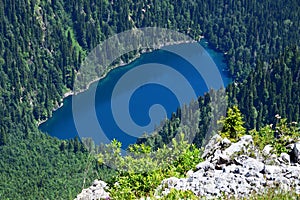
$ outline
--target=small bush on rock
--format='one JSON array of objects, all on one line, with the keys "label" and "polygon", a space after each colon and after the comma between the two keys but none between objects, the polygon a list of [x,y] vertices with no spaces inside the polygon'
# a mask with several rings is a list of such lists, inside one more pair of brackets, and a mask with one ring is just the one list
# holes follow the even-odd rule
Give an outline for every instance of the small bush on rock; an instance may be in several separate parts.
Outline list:
[{"label": "small bush on rock", "polygon": [[220,121],[218,123],[222,125],[222,129],[220,132],[221,137],[225,138],[225,137],[229,139],[231,142],[235,142],[239,140],[238,139],[246,133],[246,129],[244,127],[244,123],[243,118],[240,111],[237,106],[233,106],[233,107],[228,109],[226,117],[222,117]]},{"label": "small bush on rock", "polygon": [[265,126],[258,131],[253,130],[249,132],[253,137],[254,142],[259,148],[261,151],[268,144],[272,145],[275,154],[279,155],[282,153],[287,153],[286,145],[296,142],[300,137],[300,128],[299,126],[296,122],[288,123],[286,118],[283,119],[282,120],[280,116],[277,116],[278,121],[274,129],[273,124]]},{"label": "small bush on rock", "polygon": [[103,165],[107,165],[117,170],[116,183],[109,183],[111,184],[109,192],[113,199],[133,199],[140,198],[144,196],[151,196],[154,194],[154,190],[161,182],[165,178],[173,176],[182,176],[202,160],[200,156],[200,150],[193,145],[189,144],[184,138],[184,134],[181,134],[178,140],[174,139],[173,138],[171,148],[165,145],[156,151],[151,151],[151,148],[143,144],[136,144],[128,148],[130,153],[125,156],[121,156],[121,143],[115,140],[110,144],[106,145],[103,150],[103,153],[99,154],[99,163]]},{"label": "small bush on rock", "polygon": [[185,191],[181,190],[171,189],[170,193],[162,198],[160,199],[163,200],[173,200],[184,199],[193,200],[197,200],[200,198],[198,197],[191,191],[187,190]]}]

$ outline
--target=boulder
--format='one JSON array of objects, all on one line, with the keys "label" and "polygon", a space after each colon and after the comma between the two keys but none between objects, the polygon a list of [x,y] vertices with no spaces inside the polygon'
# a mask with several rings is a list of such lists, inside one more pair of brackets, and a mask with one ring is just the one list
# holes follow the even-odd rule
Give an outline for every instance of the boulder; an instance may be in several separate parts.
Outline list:
[{"label": "boulder", "polygon": [[107,185],[108,184],[103,181],[99,180],[95,180],[92,185],[88,188],[87,189],[83,189],[81,193],[76,196],[75,200],[83,200],[98,199],[96,200],[105,199],[109,199],[109,193],[104,190],[106,189]]},{"label": "boulder", "polygon": [[291,178],[297,179],[300,180],[300,167],[294,166],[288,166],[286,169],[286,174],[289,174]]},{"label": "boulder", "polygon": [[226,148],[230,146],[231,145],[231,141],[229,139],[225,138],[221,141],[221,144],[222,148]]},{"label": "boulder", "polygon": [[244,154],[249,154],[247,153],[251,150],[254,151],[254,149],[253,140],[251,135],[246,135],[242,137],[241,137],[239,141],[235,143],[231,144],[231,146],[224,150],[224,154],[232,158],[236,156]]},{"label": "boulder", "polygon": [[96,179],[95,181],[94,179],[93,186],[98,186],[104,188],[107,186],[107,183],[103,181],[99,180]]},{"label": "boulder", "polygon": [[299,163],[300,165],[300,142],[298,142],[294,144],[293,152],[294,156],[294,160],[293,158],[294,161]]},{"label": "boulder", "polygon": [[199,169],[197,170],[202,169],[205,171],[212,170],[214,169],[214,165],[208,161],[204,161],[196,165],[196,169]]},{"label": "boulder", "polygon": [[205,149],[202,155],[202,158],[206,158],[214,154],[215,151],[220,148],[220,144],[222,140],[222,137],[219,135],[217,134],[215,135],[210,139],[208,143],[205,147]]},{"label": "boulder", "polygon": [[215,184],[211,183],[212,184],[209,184],[204,187],[204,191],[209,194],[212,195],[217,196],[217,195],[219,192],[219,190],[217,189]]},{"label": "boulder", "polygon": [[221,165],[226,164],[230,162],[230,158],[219,149],[217,149],[213,155],[208,158],[207,157],[207,161],[208,161],[215,165],[217,164],[218,166],[215,167],[219,167]]},{"label": "boulder", "polygon": [[296,194],[300,195],[300,186],[298,186],[300,185],[296,186],[295,190],[296,192]]},{"label": "boulder", "polygon": [[175,188],[180,189],[185,189],[187,186],[187,180],[185,179],[179,179]]},{"label": "boulder", "polygon": [[285,164],[290,165],[290,156],[286,153],[281,153],[279,160],[281,162]]},{"label": "boulder", "polygon": [[191,177],[193,174],[193,170],[189,170],[186,174],[187,177]]},{"label": "boulder", "polygon": [[245,150],[245,146],[241,143],[233,143],[231,146],[224,150],[224,154],[231,158],[232,158],[240,154],[243,154]]},{"label": "boulder", "polygon": [[258,178],[250,176],[251,177],[246,177],[246,180],[250,186],[255,186],[256,187],[260,186],[260,180]]},{"label": "boulder", "polygon": [[296,144],[292,143],[287,145],[286,146],[286,150],[287,148],[288,152],[292,152],[294,148],[294,145]]},{"label": "boulder", "polygon": [[224,173],[228,173],[239,174],[240,172],[241,167],[234,164],[228,166],[225,166],[223,169],[223,171]]},{"label": "boulder", "polygon": [[228,157],[226,154],[221,154],[220,153],[219,158],[217,162],[218,165],[228,164],[230,161],[229,155]]},{"label": "boulder", "polygon": [[280,174],[282,171],[282,167],[278,166],[270,165],[265,165],[264,170],[265,174],[273,174],[271,175],[276,174]]},{"label": "boulder", "polygon": [[267,145],[263,148],[262,152],[263,156],[267,157],[271,155],[271,150],[272,152],[273,148],[271,145]]},{"label": "boulder", "polygon": [[245,135],[240,138],[240,142],[244,142],[246,146],[247,145],[253,145],[253,139],[251,135]]}]

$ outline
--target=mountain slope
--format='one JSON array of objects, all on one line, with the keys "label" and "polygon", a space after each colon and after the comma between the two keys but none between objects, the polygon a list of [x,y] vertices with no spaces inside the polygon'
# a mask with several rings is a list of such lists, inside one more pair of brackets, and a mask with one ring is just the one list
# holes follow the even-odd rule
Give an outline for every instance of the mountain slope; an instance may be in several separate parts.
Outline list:
[{"label": "mountain slope", "polygon": [[[62,141],[46,136],[37,130],[37,122],[44,120],[51,115],[53,109],[58,106],[64,93],[72,88],[74,76],[86,54],[101,41],[114,34],[135,27],[156,26],[174,29],[190,35],[195,38],[204,35],[215,48],[227,53],[226,59],[229,65],[229,73],[238,79],[242,79],[247,76],[258,59],[268,62],[277,57],[290,45],[299,45],[299,11],[300,7],[298,0],[284,1],[259,1],[243,0],[238,2],[225,0],[207,1],[202,0],[192,1],[120,1],[92,0],[82,1],[72,0],[30,1],[18,0],[14,1],[6,0],[0,0],[0,155],[1,159],[0,178],[0,197],[14,199],[35,199],[39,197],[51,199],[72,199],[81,189],[84,178],[88,176],[87,185],[95,178],[110,178],[109,173],[105,173],[96,162],[88,165],[86,160],[88,156],[84,149],[76,139],[69,141]],[[281,115],[293,115],[298,112],[299,108],[285,109],[285,106],[300,101],[286,102],[278,104],[278,108],[271,112],[282,111]],[[91,169],[89,175],[86,174],[86,168]],[[293,86],[298,93],[298,86]],[[269,108],[264,108],[264,114]],[[260,120],[264,123],[268,120]]]}]

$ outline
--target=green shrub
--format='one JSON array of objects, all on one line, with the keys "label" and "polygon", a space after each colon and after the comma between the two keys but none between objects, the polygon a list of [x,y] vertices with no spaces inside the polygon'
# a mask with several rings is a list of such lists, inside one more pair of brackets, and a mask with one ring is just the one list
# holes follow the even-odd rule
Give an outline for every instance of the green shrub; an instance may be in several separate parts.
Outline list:
[{"label": "green shrub", "polygon": [[253,130],[249,131],[250,135],[252,135],[254,142],[254,144],[258,146],[260,150],[264,150],[263,149],[266,145],[271,143],[271,142],[275,140],[274,133],[274,132],[270,126],[271,125],[268,125],[260,129],[260,131]]},{"label": "green shrub", "polygon": [[300,197],[300,196],[296,194],[294,190],[292,191],[279,191],[281,190],[277,188],[267,189],[266,193],[262,194],[253,194],[250,198],[250,200],[298,200]]},{"label": "green shrub", "polygon": [[191,191],[187,190],[185,191],[181,190],[171,189],[170,193],[162,198],[160,199],[165,200],[175,200],[184,199],[193,200],[197,200],[200,198],[198,197]]},{"label": "green shrub", "polygon": [[[274,129],[273,130],[273,125],[268,125],[262,128],[258,131],[253,130],[249,133],[253,136],[254,142],[259,148],[261,150],[268,144],[272,145],[274,149],[274,153],[278,154],[279,155],[284,152],[287,152],[286,146],[290,143],[295,141],[300,138],[300,128],[296,122],[289,123],[288,124],[287,119],[282,119],[278,116],[278,121]],[[278,137],[275,136],[278,135]]]},{"label": "green shrub", "polygon": [[150,147],[143,144],[136,144],[128,148],[130,153],[125,156],[121,156],[121,143],[115,140],[113,140],[111,144],[107,145],[103,148],[103,153],[99,154],[99,163],[112,167],[118,170],[117,176],[115,179],[117,183],[110,183],[110,192],[113,199],[134,199],[146,196],[151,196],[154,194],[154,190],[161,182],[165,178],[173,176],[182,176],[197,164],[202,161],[200,157],[200,150],[193,145],[189,144],[184,138],[184,134],[181,134],[178,140],[178,142],[174,137],[171,148],[165,145],[156,151],[151,151]]}]

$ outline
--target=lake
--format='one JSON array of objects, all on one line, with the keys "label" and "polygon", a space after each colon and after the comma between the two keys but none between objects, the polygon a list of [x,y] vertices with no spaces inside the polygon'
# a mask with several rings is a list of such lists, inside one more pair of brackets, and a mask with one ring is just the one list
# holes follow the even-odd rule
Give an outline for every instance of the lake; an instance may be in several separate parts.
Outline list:
[{"label": "lake", "polygon": [[[93,109],[95,109],[98,121],[106,136],[110,140],[115,138],[120,141],[125,147],[135,142],[137,135],[129,135],[116,123],[114,114],[111,107],[112,95],[116,100],[115,106],[119,106],[116,113],[122,115],[122,110],[127,108],[130,112],[130,116],[135,123],[140,126],[145,126],[151,122],[149,111],[152,105],[160,105],[165,109],[165,113],[159,116],[162,118],[157,120],[153,123],[157,124],[166,117],[170,118],[171,114],[180,106],[180,102],[176,96],[169,88],[159,84],[154,84],[162,81],[164,82],[168,81],[174,83],[178,82],[166,72],[155,73],[153,64],[153,73],[147,71],[147,78],[152,84],[146,84],[138,88],[133,92],[129,94],[130,88],[130,84],[122,89],[117,95],[114,95],[114,89],[119,80],[132,70],[139,69],[145,65],[151,65],[151,63],[158,63],[165,66],[170,66],[186,78],[198,97],[209,91],[204,79],[190,63],[173,53],[163,50],[156,50],[152,52],[142,54],[139,58],[127,65],[113,69],[108,73],[106,77],[90,85],[90,88],[96,87],[95,106]],[[39,126],[40,130],[54,137],[61,139],[68,139],[73,138],[78,135],[74,122],[72,111],[72,96],[68,96],[63,101],[63,106],[53,112],[53,116]],[[201,40],[200,44],[212,59],[219,70],[224,86],[226,86],[231,80],[224,69],[226,69],[226,64],[224,61],[224,55],[209,48],[206,40]],[[81,105],[80,114],[82,123],[86,124],[86,128],[87,132],[93,132],[93,128],[89,126],[89,121],[88,114],[90,107],[89,105]],[[199,56],[199,52],[190,52],[191,59],[197,59]],[[127,106],[119,105],[126,101],[125,96],[130,94],[130,100]],[[154,129],[153,124],[151,127],[139,133],[139,137],[145,132],[150,132]],[[187,44],[178,44],[175,48],[187,48]],[[83,96],[88,94],[89,90],[79,94]],[[124,117],[125,127],[127,122],[127,117]],[[121,113],[118,113],[119,109]]]}]

